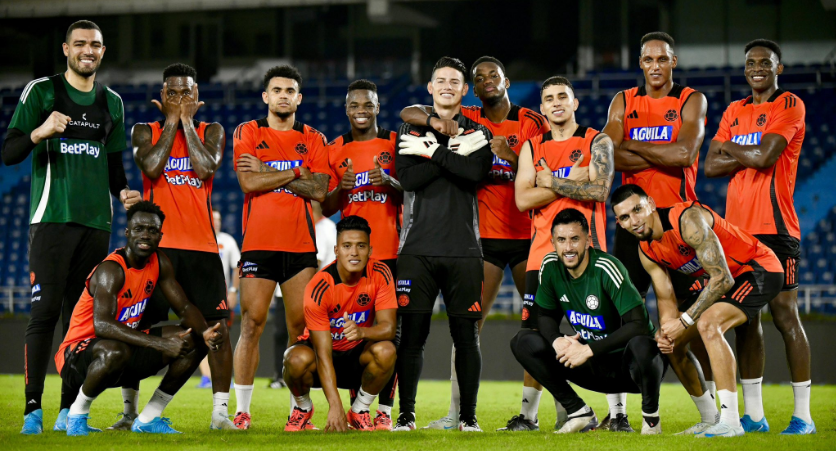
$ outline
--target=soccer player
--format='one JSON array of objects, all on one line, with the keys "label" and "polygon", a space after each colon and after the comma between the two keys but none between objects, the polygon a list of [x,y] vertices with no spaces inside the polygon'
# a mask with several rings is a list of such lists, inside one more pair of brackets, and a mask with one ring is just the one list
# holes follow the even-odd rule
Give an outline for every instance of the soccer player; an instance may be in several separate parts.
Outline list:
[{"label": "soccer player", "polygon": [[[368,221],[358,216],[345,216],[337,225],[336,260],[317,273],[306,288],[304,309],[306,330],[297,343],[285,353],[283,376],[297,403],[284,431],[300,431],[309,428],[314,409],[309,393],[312,387],[321,387],[329,404],[329,409],[325,431],[345,431],[347,423],[350,428],[363,431],[374,431],[375,427],[370,416],[370,406],[384,385],[390,380],[395,368],[396,351],[393,342],[396,332],[396,304],[394,279],[387,265],[371,257],[373,247],[370,243],[371,231]],[[337,388],[352,389],[360,387],[348,413],[344,412]]]},{"label": "soccer player", "polygon": [[[127,245],[110,254],[96,267],[87,280],[85,289],[74,309],[69,330],[55,357],[56,367],[66,386],[78,392],[70,409],[66,432],[68,436],[82,436],[102,431],[88,426],[88,417],[92,403],[105,389],[120,386],[124,380],[140,380],[154,375],[167,365],[168,370],[146,407],[133,422],[132,431],[147,433],[176,433],[167,418],[161,418],[164,409],[176,393],[188,380],[209,348],[215,353],[224,343],[219,324],[209,327],[196,306],[190,302],[175,278],[175,269],[168,257],[158,249],[163,234],[162,229],[165,216],[157,205],[148,201],[140,201],[127,210],[128,221],[126,231]],[[183,326],[158,327],[145,331],[136,330],[156,285],[181,319]]]},{"label": "soccer player", "polygon": [[[783,434],[807,434],[817,432],[809,408],[811,383],[810,350],[805,331],[798,315],[797,293],[798,281],[798,260],[800,256],[800,227],[793,200],[799,156],[805,133],[805,105],[798,97],[778,87],[778,77],[782,72],[781,49],[775,42],[759,39],[745,45],[745,74],[753,95],[729,105],[724,114],[717,134],[712,141],[706,161],[705,172],[708,177],[731,176],[727,197],[726,217],[729,222],[752,234],[777,255],[784,269],[785,278],[782,290],[769,304],[775,325],[783,337],[792,379],[795,407],[791,421]],[[764,367],[764,347],[759,314],[752,322],[736,329],[738,351],[744,399],[744,417],[740,420],[746,432],[765,432],[770,429],[764,416],[761,392]]]},{"label": "soccer player", "polygon": [[[469,73],[473,81],[473,93],[482,101],[482,106],[463,106],[460,111],[462,115],[486,127],[494,135],[490,142],[493,155],[493,163],[489,175],[479,186],[477,193],[479,205],[479,230],[484,259],[484,283],[482,317],[477,324],[480,332],[496,298],[501,284],[505,266],[510,267],[520,296],[524,296],[526,263],[530,245],[530,218],[516,208],[514,201],[514,186],[520,149],[526,141],[549,130],[547,120],[538,113],[511,103],[507,91],[511,84],[505,73],[505,67],[498,59],[485,55],[473,63]],[[454,134],[459,130],[455,121],[431,117],[432,107],[415,105],[405,108],[401,113],[401,118],[407,123],[418,126],[428,124],[443,134]],[[456,428],[459,412],[460,397],[455,366],[455,346],[451,358],[451,401],[448,415],[429,424],[427,428],[449,430]],[[537,411],[542,386],[526,375],[524,382],[523,410]]]},{"label": "soccer player", "polygon": [[[589,245],[589,227],[585,214],[571,207],[561,211],[554,217],[550,235],[554,251],[545,256],[539,272],[540,283],[535,299],[538,309],[538,331],[527,329],[520,331],[511,342],[512,351],[524,368],[550,391],[569,412],[568,420],[557,433],[587,432],[597,427],[598,423],[594,413],[569,385],[568,380],[588,390],[609,393],[631,392],[642,394],[643,434],[661,434],[659,399],[661,383],[667,364],[654,339],[655,328],[651,322],[641,297],[627,276],[627,271],[616,258]],[[573,329],[573,335],[563,335],[558,327],[565,316]]]},{"label": "soccer player", "polygon": [[[209,354],[209,365],[212,373],[213,407],[211,418],[211,429],[236,429],[228,417],[229,388],[232,374],[232,351],[226,322],[229,317],[226,283],[214,230],[211,197],[214,173],[219,169],[225,141],[224,128],[218,123],[197,122],[194,117],[204,102],[200,102],[195,68],[176,62],[163,71],[163,84],[160,101],[152,100],[164,117],[164,121],[136,124],[132,131],[132,145],[136,148],[134,158],[143,175],[143,198],[159,204],[163,210],[179,212],[165,224],[160,246],[172,262],[176,278],[189,298],[199,309],[204,318],[212,325],[217,323],[224,343],[218,351]],[[149,321],[159,321],[168,319],[168,304],[154,296]]]},{"label": "soccer player", "polygon": [[[112,214],[111,195],[118,198],[126,208],[141,200],[140,192],[128,189],[121,153],[126,148],[122,100],[117,93],[95,81],[105,50],[101,29],[92,21],[82,20],[69,25],[63,45],[68,67],[65,72],[31,81],[24,89],[9,125],[9,130],[2,149],[2,160],[5,165],[19,164],[33,153],[30,207],[29,257],[32,307],[25,337],[25,407],[22,434],[40,434],[43,429],[42,397],[46,372],[52,350],[53,335],[60,315],[63,326],[63,335],[67,333],[73,309],[83,290],[86,277],[107,254],[111,230]],[[62,409],[54,426],[62,431],[66,423],[66,409]],[[63,389],[62,406],[68,407],[75,394]]]},{"label": "soccer player", "polygon": [[[532,216],[530,235],[531,244],[526,267],[526,286],[523,298],[522,330],[538,329],[535,301],[543,258],[554,249],[551,243],[552,222],[558,213],[567,208],[573,208],[583,213],[589,226],[589,241],[595,249],[606,251],[606,202],[614,175],[612,141],[607,135],[576,123],[575,112],[579,105],[570,81],[563,77],[554,76],[546,80],[541,87],[541,110],[549,122],[550,130],[524,143],[520,154],[518,174],[516,178],[515,202],[520,212],[529,212]],[[506,425],[506,430],[538,430],[537,407],[543,388],[525,382],[523,393],[523,410]],[[622,400],[619,394],[607,395],[621,402],[621,406],[610,405],[616,417],[611,423],[615,430],[630,430],[626,414],[626,397]],[[565,422],[566,410],[558,405],[558,423]]]},{"label": "soccer player", "polygon": [[[745,435],[738,415],[735,373],[735,358],[723,335],[729,329],[749,322],[757,316],[762,307],[776,296],[783,286],[784,274],[780,261],[772,251],[750,234],[725,220],[707,207],[695,201],[677,203],[668,208],[657,208],[653,198],[637,185],[627,184],[618,188],[612,195],[612,207],[619,224],[640,240],[640,260],[651,278],[657,298],[662,335],[676,348],[700,337],[707,351],[721,405],[719,422],[694,435],[707,437]],[[695,278],[708,275],[706,286],[691,305],[677,303],[669,271],[676,271]]]},{"label": "soccer player", "polygon": [[415,399],[423,361],[423,349],[428,336],[433,306],[440,288],[446,305],[450,330],[456,350],[455,365],[461,399],[458,428],[464,431],[481,431],[476,419],[476,405],[481,369],[481,353],[479,348],[477,323],[482,317],[483,259],[479,240],[477,186],[488,175],[493,158],[488,142],[492,136],[486,128],[460,114],[462,97],[467,93],[466,69],[459,59],[443,57],[435,64],[427,90],[433,97],[433,117],[456,121],[458,129],[455,138],[442,134],[430,126],[401,125],[398,135],[399,156],[396,160],[397,174],[405,192],[404,211],[404,228],[401,233],[398,263],[398,301],[401,320],[401,342],[398,349],[397,372],[400,384],[399,393],[400,412],[394,431],[415,430]]},{"label": "soccer player", "polygon": [[267,117],[238,125],[234,133],[235,168],[242,191],[246,194],[243,212],[243,239],[241,260],[239,264],[241,295],[241,335],[236,347],[234,361],[237,411],[234,423],[241,429],[248,429],[251,423],[250,407],[255,373],[259,359],[258,343],[266,322],[270,303],[278,282],[283,295],[290,345],[304,331],[304,289],[317,270],[315,234],[311,200],[322,202],[327,194],[330,173],[325,152],[325,137],[315,129],[296,120],[295,112],[302,100],[301,88],[302,77],[294,67],[285,65],[272,68],[264,75],[262,99],[268,108]]},{"label": "soccer player", "polygon": [[[346,112],[352,131],[337,138],[327,146],[331,175],[329,192],[323,205],[324,212],[329,215],[339,211],[343,217],[358,215],[373,224],[375,232],[371,242],[376,258],[388,266],[393,276],[397,277],[396,265],[400,225],[400,209],[403,198],[402,189],[395,172],[395,151],[396,133],[378,127],[376,120],[380,107],[376,85],[368,80],[356,80],[349,85],[346,100]],[[374,419],[375,428],[382,430],[391,430],[392,424],[391,411],[394,401],[394,392],[397,378],[394,374],[381,392],[379,407]],[[394,341],[397,347],[398,341],[397,335]]]}]

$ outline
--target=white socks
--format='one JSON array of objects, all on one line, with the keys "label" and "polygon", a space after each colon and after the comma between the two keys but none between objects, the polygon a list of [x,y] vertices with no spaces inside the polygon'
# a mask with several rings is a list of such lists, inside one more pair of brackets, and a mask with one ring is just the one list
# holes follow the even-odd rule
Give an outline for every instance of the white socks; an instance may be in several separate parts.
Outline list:
[{"label": "white socks", "polygon": [[718,409],[717,408],[716,401],[712,396],[710,391],[706,390],[703,395],[698,397],[694,396],[691,396],[692,399],[699,411],[701,416],[701,422],[706,423],[714,424],[717,420]]},{"label": "white socks", "polygon": [[374,401],[378,394],[370,394],[365,392],[362,387],[358,391],[354,402],[351,407],[351,410],[355,413],[360,413],[364,411],[370,411],[370,406]]},{"label": "white socks", "polygon": [[587,405],[585,404],[584,406],[575,412],[574,412],[569,415],[569,419],[570,419],[582,416],[588,415],[592,412],[591,408]]},{"label": "white socks", "polygon": [[253,385],[241,385],[235,384],[235,390],[237,403],[237,407],[236,412],[243,412],[250,413],[251,402],[252,398],[253,390]]},{"label": "white socks", "polygon": [[123,406],[123,415],[135,415],[137,411],[139,399],[139,391],[131,388],[122,388]]},{"label": "white socks", "polygon": [[80,415],[89,414],[91,405],[96,398],[86,396],[83,392],[83,386],[79,391],[78,395],[75,401],[71,406],[69,411],[69,415]]},{"label": "white socks", "polygon": [[378,409],[379,411],[391,417],[391,414],[392,406],[382,405],[384,404],[379,404]]},{"label": "white socks", "polygon": [[228,407],[230,395],[228,392],[224,393],[219,392],[213,394],[213,420],[215,416],[221,416],[224,418],[228,418]]},{"label": "white socks", "polygon": [[744,415],[748,415],[752,421],[758,422],[762,420],[764,416],[764,413],[762,397],[762,382],[763,378],[747,379],[741,379],[744,403]]},{"label": "white socks", "polygon": [[795,407],[794,408],[793,416],[797,417],[808,423],[812,422],[810,410],[811,384],[811,380],[803,382],[793,382],[792,385],[793,390]]},{"label": "white socks", "polygon": [[738,409],[738,400],[737,393],[727,390],[718,390],[717,394],[720,400],[721,407],[720,410],[720,421],[735,428],[740,427],[740,419]]},{"label": "white socks", "polygon": [[715,401],[716,404],[717,394],[716,385],[714,381],[706,381],[706,390],[711,393],[711,396]]},{"label": "white socks", "polygon": [[523,386],[522,396],[523,396],[520,413],[522,415],[527,419],[536,423],[538,420],[538,412],[540,399],[542,395],[542,391],[535,389],[537,388]]},{"label": "white socks", "polygon": [[448,417],[458,421],[460,408],[460,394],[455,365],[455,358],[456,350],[454,345],[451,352],[451,398],[450,407],[448,413]]},{"label": "white socks", "polygon": [[555,409],[558,416],[559,417],[561,413],[561,412],[566,414],[567,417],[568,413],[561,403],[556,399],[558,398],[554,398]]},{"label": "white socks", "polygon": [[609,412],[612,420],[615,418],[617,414],[621,414],[626,415],[626,407],[627,393],[617,393],[615,394],[607,394],[606,396],[609,406]]},{"label": "white socks", "polygon": [[148,403],[139,415],[139,422],[148,423],[152,421],[157,417],[161,417],[163,411],[174,395],[169,395],[163,392],[158,387],[155,391]]},{"label": "white socks", "polygon": [[310,411],[312,407],[312,401],[309,393],[299,396],[294,396],[291,392],[291,415],[294,407],[298,407],[305,411]]}]

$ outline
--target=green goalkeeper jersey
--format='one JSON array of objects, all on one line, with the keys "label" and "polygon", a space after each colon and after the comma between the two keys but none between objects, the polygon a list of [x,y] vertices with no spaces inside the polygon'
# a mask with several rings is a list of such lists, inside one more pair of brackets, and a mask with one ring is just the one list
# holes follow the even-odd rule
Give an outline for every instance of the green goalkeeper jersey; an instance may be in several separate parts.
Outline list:
[{"label": "green goalkeeper jersey", "polygon": [[107,155],[112,152],[122,152],[126,147],[123,104],[118,94],[97,82],[91,92],[82,92],[71,86],[61,74],[34,80],[25,87],[9,126],[28,135],[45,121],[54,110],[69,116],[71,120],[62,134],[39,142],[32,152],[32,166],[30,210],[30,224],[45,223],[74,223],[107,231],[111,231],[112,211]]}]

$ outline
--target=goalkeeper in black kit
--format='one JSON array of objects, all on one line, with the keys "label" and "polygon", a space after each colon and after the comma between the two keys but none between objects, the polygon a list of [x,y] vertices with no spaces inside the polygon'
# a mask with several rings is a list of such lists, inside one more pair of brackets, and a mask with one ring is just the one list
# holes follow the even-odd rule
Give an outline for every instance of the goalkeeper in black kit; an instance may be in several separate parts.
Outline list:
[{"label": "goalkeeper in black kit", "polygon": [[[483,259],[479,236],[477,186],[488,174],[494,160],[489,143],[491,136],[486,128],[460,115],[461,102],[468,89],[464,64],[459,59],[443,57],[436,64],[427,87],[433,98],[433,112],[425,126],[402,125],[399,131],[396,171],[404,191],[404,210],[398,257],[398,273],[397,290],[402,341],[398,350],[396,369],[399,381],[400,414],[393,431],[415,430],[415,399],[423,362],[423,351],[429,332],[433,305],[440,289],[446,306],[450,331],[456,350],[455,364],[461,396],[461,405],[458,428],[462,431],[481,432],[476,419],[476,404],[481,372],[481,360],[477,324],[482,312]],[[442,122],[445,135],[428,125],[432,119]]]}]

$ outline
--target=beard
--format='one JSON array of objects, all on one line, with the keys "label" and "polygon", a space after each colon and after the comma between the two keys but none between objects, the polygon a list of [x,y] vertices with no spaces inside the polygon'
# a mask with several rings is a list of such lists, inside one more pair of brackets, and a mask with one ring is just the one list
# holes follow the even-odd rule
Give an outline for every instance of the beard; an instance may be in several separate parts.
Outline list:
[{"label": "beard", "polygon": [[497,91],[490,96],[484,96],[480,98],[484,103],[492,106],[497,104],[501,102],[504,97],[504,92],[500,93]]},{"label": "beard", "polygon": [[573,269],[578,267],[584,259],[587,251],[587,249],[585,248],[580,250],[577,253],[577,257],[576,262],[572,265],[567,264],[565,260],[562,258],[563,256],[561,255],[561,261],[567,269]]},{"label": "beard", "polygon": [[88,69],[83,69],[79,64],[78,59],[68,58],[68,64],[70,69],[78,75],[85,78],[88,78],[95,75],[100,65],[101,59],[96,60],[94,66]]},{"label": "beard", "polygon": [[636,237],[641,241],[648,242],[654,241],[653,240],[653,231],[650,227],[646,227],[646,231],[645,234]]}]

